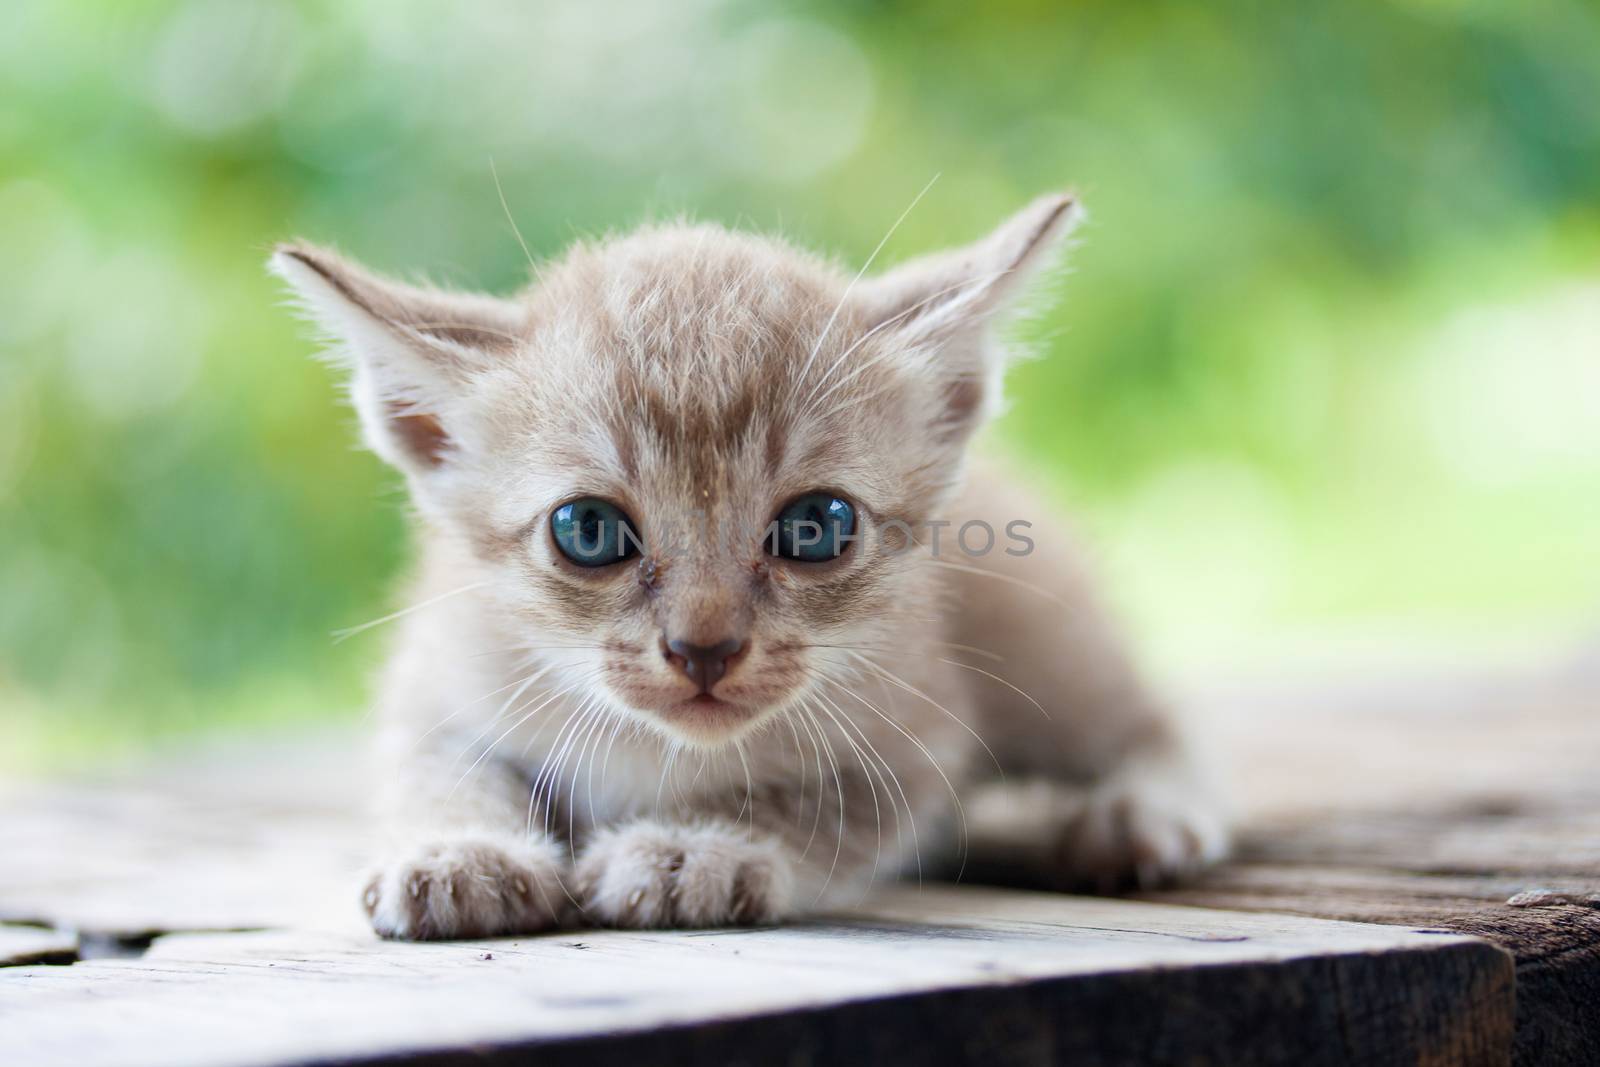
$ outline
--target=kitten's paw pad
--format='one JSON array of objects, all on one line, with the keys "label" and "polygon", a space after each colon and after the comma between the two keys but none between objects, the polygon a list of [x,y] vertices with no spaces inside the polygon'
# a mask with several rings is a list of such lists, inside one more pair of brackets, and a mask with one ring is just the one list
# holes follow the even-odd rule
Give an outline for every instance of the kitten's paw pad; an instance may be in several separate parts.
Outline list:
[{"label": "kitten's paw pad", "polygon": [[683,827],[645,823],[600,832],[585,850],[577,866],[575,878],[586,917],[600,924],[627,927],[694,927],[772,923],[790,913],[794,883],[790,864],[778,845],[727,827]]},{"label": "kitten's paw pad", "polygon": [[558,926],[572,905],[562,884],[558,850],[548,842],[512,842],[464,839],[425,845],[382,867],[368,880],[362,899],[375,931],[385,938],[412,940],[475,938],[539,932]]},{"label": "kitten's paw pad", "polygon": [[1107,893],[1130,888],[1151,888],[1177,880],[1221,859],[1227,851],[1228,835],[1225,819],[1214,800],[1203,791],[1157,780],[1116,778],[1089,792],[1067,817],[1057,841],[1057,868],[1063,887]]}]

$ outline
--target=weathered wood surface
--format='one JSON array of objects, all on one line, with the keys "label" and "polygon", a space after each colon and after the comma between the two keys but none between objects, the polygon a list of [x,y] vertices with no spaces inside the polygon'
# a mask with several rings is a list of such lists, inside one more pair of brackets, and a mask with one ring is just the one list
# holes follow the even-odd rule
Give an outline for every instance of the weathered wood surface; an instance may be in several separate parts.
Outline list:
[{"label": "weathered wood surface", "polygon": [[379,943],[362,928],[352,892],[361,851],[361,807],[338,744],[255,753],[225,774],[226,754],[175,765],[131,783],[101,782],[92,792],[60,784],[15,791],[0,823],[0,852],[18,861],[0,884],[0,917],[55,921],[107,943],[153,941],[144,956],[0,971],[0,1062],[274,1064],[470,1055],[473,1062],[514,1061],[535,1045],[541,1061],[598,1054],[622,1062],[829,1062],[869,1053],[882,1062],[1278,1062],[1504,1062],[1511,1042],[1510,958],[1478,942],[1374,927],[971,888],[929,888],[882,893],[845,918],[768,931],[668,934],[599,932],[506,942],[422,946]]},{"label": "weathered wood surface", "polygon": [[536,1046],[539,1061],[809,1062],[867,1057],[888,1062],[1600,1062],[1600,755],[1600,679],[1592,669],[1534,676],[1209,694],[1204,711],[1213,741],[1230,752],[1246,827],[1239,859],[1191,886],[1150,895],[1165,906],[962,888],[878,894],[853,914],[778,930],[665,934],[594,933],[486,944],[382,945],[361,930],[352,892],[364,850],[362,807],[347,737],[316,745],[224,749],[93,784],[15,784],[0,795],[0,920],[41,922],[81,934],[85,957],[151,944],[144,956],[0,969],[0,1063],[124,1063],[515,1062]]},{"label": "weathered wood surface", "polygon": [[[1578,813],[1537,812],[1414,813],[1314,821],[1253,830],[1244,842],[1238,860],[1194,885],[1149,896],[1167,902],[1424,927],[1478,936],[1508,950],[1517,960],[1517,1063],[1532,1064],[1600,1064],[1600,855],[1600,810]],[[1551,847],[1545,867],[1524,856],[1529,847]]]},{"label": "weathered wood surface", "polygon": [[410,945],[380,944],[359,930],[179,935],[160,939],[143,958],[94,960],[66,968],[20,968],[0,975],[0,1041],[28,1064],[274,1064],[458,1055],[475,1063],[516,1062],[537,1046],[540,1062],[800,1062],[1120,1062],[1503,1063],[1511,1039],[1510,958],[1481,942],[1381,927],[964,887],[886,891],[848,916],[776,929],[662,934],[609,931],[504,941]]},{"label": "weathered wood surface", "polygon": [[1545,665],[1512,669],[1442,664],[1434,668],[1353,678],[1297,677],[1273,684],[1211,685],[1186,699],[1231,771],[1231,788],[1248,825],[1335,813],[1389,813],[1424,808],[1469,810],[1508,804],[1586,804],[1600,794],[1600,645],[1592,651]]},{"label": "weathered wood surface", "polygon": [[[1425,927],[1475,935],[1507,949],[1517,960],[1516,1062],[1528,1065],[1600,1064],[1600,666],[1591,658],[1538,674],[1450,676],[1422,684],[1359,687],[1337,702],[1306,715],[1303,724],[1268,724],[1259,711],[1242,714],[1231,742],[1254,797],[1236,859],[1192,885],[1147,897],[1167,902]],[[1299,709],[1292,696],[1283,703],[1286,714]]]},{"label": "weathered wood surface", "polygon": [[341,921],[356,911],[354,889],[366,849],[360,749],[353,737],[339,736],[308,743],[269,745],[231,743],[86,781],[15,783],[0,789],[0,921],[21,921],[88,932],[102,939],[136,942],[169,931],[256,929]]},{"label": "weathered wood surface", "polygon": [[[1592,657],[1525,672],[1461,669],[1331,684],[1218,689],[1205,695],[1202,715],[1214,743],[1227,753],[1244,826],[1235,859],[1188,886],[1141,895],[1153,901],[1431,928],[1479,936],[1510,951],[1518,961],[1516,1062],[1524,1064],[1600,1064],[1600,664]],[[1015,842],[994,854],[976,857],[968,871],[978,878],[1027,886],[1026,812],[1010,812]]]}]

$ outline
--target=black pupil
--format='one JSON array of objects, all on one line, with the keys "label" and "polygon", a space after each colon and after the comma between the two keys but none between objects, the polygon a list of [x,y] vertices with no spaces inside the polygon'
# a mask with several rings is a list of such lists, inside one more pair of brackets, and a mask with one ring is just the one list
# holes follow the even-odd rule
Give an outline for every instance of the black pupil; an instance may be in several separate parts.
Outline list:
[{"label": "black pupil", "polygon": [[589,554],[595,554],[601,549],[603,540],[603,517],[597,509],[587,507],[579,515],[579,543],[582,550]]}]

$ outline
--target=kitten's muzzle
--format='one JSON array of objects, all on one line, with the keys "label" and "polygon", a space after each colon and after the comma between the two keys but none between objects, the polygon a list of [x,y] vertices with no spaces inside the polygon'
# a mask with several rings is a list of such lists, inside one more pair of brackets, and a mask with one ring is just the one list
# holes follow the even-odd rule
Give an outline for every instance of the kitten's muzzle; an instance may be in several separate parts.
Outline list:
[{"label": "kitten's muzzle", "polygon": [[744,641],[730,637],[711,645],[698,644],[680,639],[666,640],[663,646],[663,654],[668,661],[680,670],[705,694],[710,694],[713,688],[726,674],[732,665],[745,651]]}]

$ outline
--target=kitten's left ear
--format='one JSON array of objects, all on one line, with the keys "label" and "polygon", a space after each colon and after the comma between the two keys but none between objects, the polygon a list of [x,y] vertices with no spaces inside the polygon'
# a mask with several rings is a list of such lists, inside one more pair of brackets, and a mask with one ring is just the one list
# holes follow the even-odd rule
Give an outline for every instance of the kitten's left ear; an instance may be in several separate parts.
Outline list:
[{"label": "kitten's left ear", "polygon": [[370,448],[407,474],[419,474],[441,466],[456,440],[448,412],[463,383],[514,347],[526,329],[526,311],[516,303],[481,295],[421,288],[381,277],[328,250],[299,242],[278,246],[269,262],[270,269],[290,285],[306,313],[338,346],[336,353],[350,366],[351,394]]},{"label": "kitten's left ear", "polygon": [[981,413],[996,404],[1003,359],[988,337],[993,321],[1014,309],[1041,271],[1057,262],[1067,236],[1084,215],[1074,195],[1059,193],[1040,197],[981,240],[969,246],[913,260],[859,286],[855,301],[873,331],[888,335],[909,348],[933,351],[932,368],[942,378],[946,409],[939,416],[939,431],[965,437]]}]

